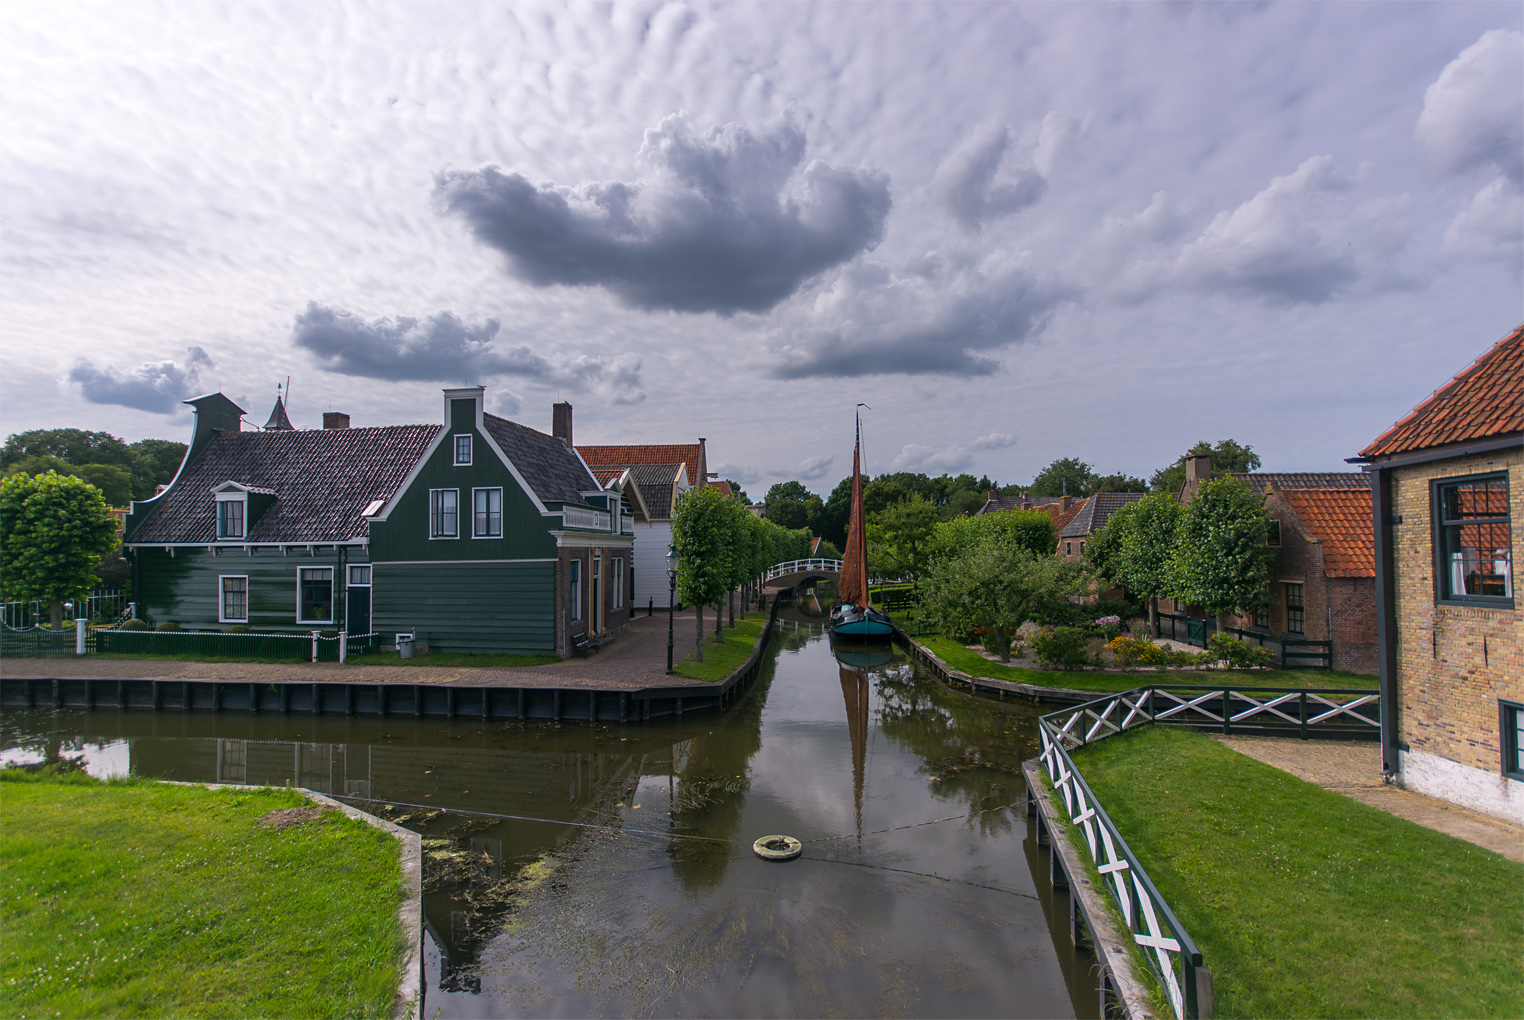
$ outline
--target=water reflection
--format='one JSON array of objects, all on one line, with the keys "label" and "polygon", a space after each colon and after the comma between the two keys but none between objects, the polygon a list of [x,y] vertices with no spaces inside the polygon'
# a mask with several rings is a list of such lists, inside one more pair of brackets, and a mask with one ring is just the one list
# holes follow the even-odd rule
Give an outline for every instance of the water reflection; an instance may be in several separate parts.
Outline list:
[{"label": "water reflection", "polygon": [[[1020,762],[1036,754],[1031,707],[975,699],[922,680],[904,659],[881,649],[862,662],[836,660],[812,605],[784,611],[775,649],[750,695],[727,711],[626,727],[429,720],[109,712],[5,713],[0,744],[9,755],[117,758],[137,773],[174,779],[303,786],[365,803],[425,835],[428,1016],[773,1015],[1094,1015],[1089,962],[1049,932],[1049,916],[1062,920],[1022,808]],[[806,839],[805,857],[788,864],[763,863],[750,853],[750,840],[777,831]]]}]

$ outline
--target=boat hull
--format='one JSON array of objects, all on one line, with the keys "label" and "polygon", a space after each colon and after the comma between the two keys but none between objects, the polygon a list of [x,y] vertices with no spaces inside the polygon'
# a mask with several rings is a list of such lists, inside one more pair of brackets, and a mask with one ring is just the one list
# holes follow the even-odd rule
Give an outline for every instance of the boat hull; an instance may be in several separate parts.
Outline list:
[{"label": "boat hull", "polygon": [[833,635],[838,638],[861,641],[882,641],[893,637],[894,626],[886,615],[870,607],[862,611],[853,606],[840,606],[833,612],[828,625]]}]

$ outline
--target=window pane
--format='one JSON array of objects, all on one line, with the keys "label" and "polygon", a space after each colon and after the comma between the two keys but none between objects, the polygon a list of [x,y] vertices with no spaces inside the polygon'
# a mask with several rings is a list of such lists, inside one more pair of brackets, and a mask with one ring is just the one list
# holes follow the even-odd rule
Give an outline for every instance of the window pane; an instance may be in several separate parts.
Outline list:
[{"label": "window pane", "polygon": [[353,585],[357,585],[362,586],[371,584],[371,567],[367,565],[353,565],[348,568],[349,574],[348,584]]},{"label": "window pane", "polygon": [[1470,518],[1507,517],[1508,513],[1506,480],[1500,478],[1483,481],[1469,482],[1443,487],[1441,491],[1442,512],[1446,521],[1462,520]]},{"label": "window pane", "polygon": [[222,597],[223,603],[222,614],[225,621],[242,621],[247,619],[247,577],[223,577],[222,582]]},{"label": "window pane", "polygon": [[300,572],[300,621],[305,622],[332,622],[333,586],[333,568],[302,568]]},{"label": "window pane", "polygon": [[1447,557],[1447,585],[1450,595],[1496,597],[1512,597],[1510,529],[1506,523],[1447,526],[1442,530]]},{"label": "window pane", "polygon": [[471,463],[472,455],[472,437],[468,435],[455,436],[455,464],[466,465]]},{"label": "window pane", "polygon": [[1293,633],[1304,633],[1305,621],[1304,613],[1303,584],[1285,584],[1285,593],[1287,616],[1287,631]]},{"label": "window pane", "polygon": [[501,510],[502,494],[501,489],[480,489],[474,491],[474,534],[479,537],[499,537],[502,533],[502,514]]},{"label": "window pane", "polygon": [[245,504],[241,501],[225,500],[218,502],[218,538],[239,538],[244,537],[244,528],[243,524]]},{"label": "window pane", "polygon": [[1508,711],[1512,718],[1513,734],[1513,771],[1517,773],[1524,773],[1524,710],[1513,708]]},{"label": "window pane", "polygon": [[433,490],[431,494],[431,534],[436,537],[455,537],[457,533],[457,491],[452,489]]}]

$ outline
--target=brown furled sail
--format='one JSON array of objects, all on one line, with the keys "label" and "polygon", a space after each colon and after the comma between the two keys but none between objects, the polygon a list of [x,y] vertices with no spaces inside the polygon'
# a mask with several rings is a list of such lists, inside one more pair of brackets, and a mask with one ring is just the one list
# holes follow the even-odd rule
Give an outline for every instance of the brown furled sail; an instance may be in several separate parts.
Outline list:
[{"label": "brown furled sail", "polygon": [[863,517],[859,448],[855,445],[851,506],[838,590],[840,604],[864,609],[868,603],[865,538],[865,523]]}]

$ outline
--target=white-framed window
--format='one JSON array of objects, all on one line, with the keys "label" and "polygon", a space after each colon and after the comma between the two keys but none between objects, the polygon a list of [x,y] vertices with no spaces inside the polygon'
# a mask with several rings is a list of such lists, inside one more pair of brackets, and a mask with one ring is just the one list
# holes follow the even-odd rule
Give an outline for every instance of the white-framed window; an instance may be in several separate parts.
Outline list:
[{"label": "white-framed window", "polygon": [[220,575],[219,580],[219,623],[248,623],[248,575]]},{"label": "white-framed window", "polygon": [[457,466],[470,466],[472,462],[472,449],[473,437],[469,434],[454,435],[454,454],[453,463]]},{"label": "white-framed window", "polygon": [[459,491],[455,489],[430,489],[430,538],[458,538],[458,499]]},{"label": "white-framed window", "polygon": [[570,619],[579,621],[582,617],[581,596],[582,576],[580,559],[572,559],[570,563],[569,585],[570,599]]},{"label": "white-framed window", "polygon": [[240,539],[246,537],[246,499],[241,494],[234,498],[218,498],[216,502],[217,514],[216,529],[217,539]]},{"label": "white-framed window", "polygon": [[613,608],[617,610],[624,606],[624,558],[612,558],[611,563],[613,594]]},{"label": "white-framed window", "polygon": [[503,533],[502,512],[503,489],[499,488],[478,488],[473,490],[473,538],[501,538]]},{"label": "white-framed window", "polygon": [[298,567],[298,598],[296,623],[332,623],[334,619],[333,610],[334,571],[332,567]]},{"label": "white-framed window", "polygon": [[348,587],[365,587],[371,585],[371,565],[349,565],[348,570]]}]

